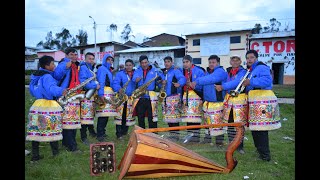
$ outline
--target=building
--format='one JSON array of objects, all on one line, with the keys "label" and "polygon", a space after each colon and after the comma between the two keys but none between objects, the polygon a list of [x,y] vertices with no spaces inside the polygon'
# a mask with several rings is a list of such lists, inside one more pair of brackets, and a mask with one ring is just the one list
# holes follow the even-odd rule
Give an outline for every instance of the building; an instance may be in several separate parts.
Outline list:
[{"label": "building", "polygon": [[185,39],[179,36],[174,35],[165,33],[163,33],[158,35],[150,38],[146,41],[141,44],[142,45],[152,47],[170,46],[184,46],[185,44]]},{"label": "building", "polygon": [[252,34],[249,38],[249,45],[250,49],[253,49],[257,51],[259,55],[258,59],[268,65],[272,69],[273,73],[273,84],[295,84],[295,31],[268,33],[256,34]]},{"label": "building", "polygon": [[163,59],[167,56],[171,56],[173,59],[175,66],[181,67],[182,69],[182,59],[185,54],[185,46],[167,46],[163,47],[154,47],[136,48],[119,51],[115,52],[119,54],[119,64],[125,64],[126,59],[131,59],[135,62],[135,67],[139,67],[139,57],[142,55],[146,55],[148,58],[149,62],[159,68],[164,68],[164,63]]},{"label": "building", "polygon": [[186,52],[185,53],[193,57],[194,64],[199,65],[204,68],[208,67],[208,57],[214,54],[220,56],[220,64],[225,68],[230,67],[229,61],[231,55],[239,55],[242,59],[242,61],[245,61],[245,54],[248,49],[248,37],[251,33],[251,28],[245,28],[247,29],[234,30],[214,32],[200,33],[190,34],[186,35],[186,43],[185,47]]},{"label": "building", "polygon": [[[111,42],[97,43],[96,46],[97,53],[96,58],[96,63],[101,65],[103,56],[107,53],[112,54],[115,60],[114,63],[116,69],[119,63],[119,55],[116,53],[114,52],[132,48],[134,47],[132,46],[126,45],[118,42],[112,41]],[[80,61],[84,60],[84,57],[87,52],[90,52],[95,53],[95,45],[93,44],[88,44],[90,45],[78,46],[74,46],[73,48],[77,49],[78,53],[78,57]]]},{"label": "building", "polygon": [[129,46],[138,48],[139,47],[148,47],[148,46],[140,44],[134,42],[129,40],[130,41],[125,42],[124,45],[128,45]]}]

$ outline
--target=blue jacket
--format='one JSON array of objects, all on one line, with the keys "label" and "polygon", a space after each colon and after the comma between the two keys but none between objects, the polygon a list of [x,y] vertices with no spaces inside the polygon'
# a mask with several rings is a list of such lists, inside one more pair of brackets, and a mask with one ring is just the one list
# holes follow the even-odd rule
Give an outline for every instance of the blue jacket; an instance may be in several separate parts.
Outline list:
[{"label": "blue jacket", "polygon": [[[186,79],[184,75],[183,75],[181,70],[177,69],[174,68],[174,66],[173,64],[167,72],[167,75],[164,75],[164,71],[166,70],[166,68],[162,69],[163,73],[160,74],[162,79],[165,80],[167,80],[166,87],[166,92],[167,96],[168,96],[180,93],[181,95],[182,93],[182,88],[186,83]],[[180,87],[178,88],[175,87],[172,82],[179,83],[180,85]],[[162,84],[159,84],[160,88],[161,88]]]},{"label": "blue jacket", "polygon": [[[90,71],[91,70],[93,73],[93,66],[89,63],[87,63],[83,61],[83,62],[80,63],[79,78],[80,83],[81,83],[90,78],[94,76],[93,75]],[[97,85],[94,81],[96,80],[93,80],[91,81],[87,84],[84,87],[85,90],[94,89],[96,89]],[[90,67],[90,70],[89,69]]]},{"label": "blue jacket", "polygon": [[[150,65],[149,66],[150,70],[147,73],[146,77],[143,77],[143,68],[141,66],[136,70],[134,72],[132,80],[133,81],[135,82],[138,77],[141,77],[140,81],[137,83],[137,87],[139,87],[141,86],[153,78],[157,75],[161,78],[161,72],[157,71],[157,70],[154,66]],[[158,80],[158,78],[150,84],[147,88],[147,91],[153,91],[155,90],[157,85],[156,81]],[[148,94],[146,94],[141,97],[143,98],[150,98]]]},{"label": "blue jacket", "polygon": [[[64,58],[58,65],[54,71],[54,76],[53,76],[57,81],[58,79],[58,85],[63,88],[68,88],[70,83],[72,72],[72,71],[71,67],[67,68],[66,69],[66,64],[71,60],[67,58]],[[77,61],[75,63],[78,67],[80,63]]]},{"label": "blue jacket", "polygon": [[245,91],[246,93],[251,90],[256,89],[271,90],[272,88],[273,83],[271,74],[269,66],[268,66],[263,63],[259,61],[256,61],[252,66],[252,68],[251,73],[247,76],[252,78],[250,80],[250,85],[245,88]]},{"label": "blue jacket", "polygon": [[106,61],[106,59],[109,57],[113,57],[109,54],[105,54],[102,60],[102,66],[98,68],[97,73],[97,79],[100,85],[100,87],[98,91],[98,96],[101,97],[103,96],[104,92],[104,87],[107,86],[112,88],[113,84],[113,76],[111,70],[110,71],[111,64]]},{"label": "blue jacket", "polygon": [[[240,66],[238,71],[236,75],[234,76],[231,75],[231,73],[228,73],[227,81],[224,83],[222,85],[223,90],[228,91],[226,92],[230,93],[230,90],[235,90],[238,85],[240,82],[242,78],[246,73],[247,71],[241,66]],[[229,72],[232,68],[233,67],[229,67],[228,69],[227,67],[227,72]]]},{"label": "blue jacket", "polygon": [[197,85],[203,86],[203,92],[204,100],[210,102],[222,102],[224,98],[225,94],[225,91],[219,92],[216,91],[214,84],[220,85],[226,81],[227,79],[227,74],[225,70],[224,70],[222,66],[218,66],[214,68],[212,73],[206,72],[205,76],[197,79],[196,82]]},{"label": "blue jacket", "polygon": [[[192,69],[192,74],[190,75],[192,75],[190,80],[191,82],[196,81],[197,81],[197,79],[203,76],[205,76],[205,69],[204,69],[200,67],[195,65]],[[195,91],[196,90],[200,92],[202,92],[203,87],[197,83],[195,87]],[[186,69],[183,69],[183,76],[185,73]]]},{"label": "blue jacket", "polygon": [[61,96],[64,90],[65,89],[58,86],[57,85],[57,80],[53,78],[53,72],[42,68],[40,66],[39,71],[31,75],[31,79],[29,88],[30,94],[36,98],[37,99],[42,99],[53,100]]},{"label": "blue jacket", "polygon": [[68,71],[70,74],[70,66],[68,69],[66,66],[67,63],[71,61],[71,60],[67,58],[63,58],[58,64],[53,73],[53,77],[57,80],[59,81],[62,80]]},{"label": "blue jacket", "polygon": [[[118,92],[130,78],[126,71],[124,70],[122,70],[117,73],[113,82],[113,90],[116,92]],[[136,83],[135,82],[131,80],[128,85],[126,89],[126,95],[131,96],[133,91],[135,90]]]}]

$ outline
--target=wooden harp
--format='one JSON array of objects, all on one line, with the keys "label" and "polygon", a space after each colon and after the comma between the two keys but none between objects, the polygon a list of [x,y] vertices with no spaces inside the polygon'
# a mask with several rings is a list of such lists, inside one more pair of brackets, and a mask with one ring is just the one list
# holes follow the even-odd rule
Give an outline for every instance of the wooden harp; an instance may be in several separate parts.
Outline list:
[{"label": "wooden harp", "polygon": [[[137,126],[135,128],[131,133],[127,148],[118,167],[120,171],[119,180],[126,178],[155,178],[179,176],[195,175],[213,173],[229,173],[234,169],[237,164],[237,160],[233,157],[233,153],[237,148],[241,142],[241,139],[243,135],[243,129],[244,123],[239,122],[237,123],[211,124],[207,125],[202,125],[186,126],[162,128],[143,129]],[[226,167],[218,164],[209,159],[202,156],[182,146],[167,139],[163,139],[154,132],[163,132],[173,130],[180,130],[206,128],[216,128],[222,126],[232,126],[236,127],[236,134],[233,141],[228,145],[225,153]]]}]

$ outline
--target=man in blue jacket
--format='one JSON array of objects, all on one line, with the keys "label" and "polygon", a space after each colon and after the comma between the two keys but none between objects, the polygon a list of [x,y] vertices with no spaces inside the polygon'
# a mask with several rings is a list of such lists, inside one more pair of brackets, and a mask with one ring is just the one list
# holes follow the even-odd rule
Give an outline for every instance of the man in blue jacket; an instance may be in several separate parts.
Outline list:
[{"label": "man in blue jacket", "polygon": [[118,139],[122,139],[123,136],[127,135],[129,126],[131,126],[135,124],[135,118],[132,116],[133,114],[132,106],[133,100],[131,97],[132,93],[135,89],[135,82],[131,80],[133,76],[134,70],[133,71],[134,64],[133,60],[129,59],[128,58],[125,62],[125,68],[117,73],[115,78],[113,82],[113,87],[114,91],[118,93],[122,93],[124,85],[129,81],[130,81],[127,86],[124,93],[128,96],[128,100],[124,102],[121,106],[117,108],[118,113],[120,113],[115,117],[116,129],[116,135]]},{"label": "man in blue jacket", "polygon": [[[136,100],[132,108],[135,108],[138,117],[138,121],[139,125],[141,128],[145,128],[145,113],[147,113],[148,119],[149,128],[157,128],[157,100],[158,102],[157,96],[155,90],[157,85],[156,82],[158,78],[156,80],[152,81],[152,82],[147,88],[147,93],[141,96],[137,102]],[[132,80],[133,81],[137,84],[137,88],[138,88],[157,76],[161,77],[160,76],[155,67],[149,64],[148,57],[145,55],[141,55],[139,58],[140,66],[136,71],[135,69]]]},{"label": "man in blue jacket", "polygon": [[63,111],[61,106],[56,102],[55,98],[66,94],[68,89],[57,86],[57,81],[53,77],[53,72],[55,68],[54,59],[50,56],[42,56],[39,60],[40,67],[38,71],[31,75],[31,80],[29,89],[32,96],[36,98],[36,101],[32,105],[29,112],[27,126],[27,133],[26,140],[31,141],[32,143],[32,155],[31,162],[35,162],[43,158],[39,153],[39,148],[40,142],[49,142],[50,144],[53,156],[59,155],[59,146],[58,141],[63,139],[62,132],[62,115]]},{"label": "man in blue jacket", "polygon": [[[271,130],[280,128],[281,126],[277,101],[276,97],[272,91],[272,78],[270,68],[265,64],[259,61],[258,60],[258,52],[254,50],[250,50],[246,52],[247,67],[250,71],[249,77],[244,81],[242,85],[246,87],[244,92],[248,93],[249,111],[249,116],[248,120],[249,124],[249,130],[251,130],[255,146],[259,154],[259,158],[265,161],[270,161],[271,159],[269,145],[268,131]],[[264,101],[267,103],[260,103]]]},{"label": "man in blue jacket", "polygon": [[[187,80],[186,84],[183,88],[183,112],[181,116],[182,122],[186,122],[187,126],[194,125],[200,125],[202,121],[203,111],[202,113],[203,97],[203,91],[202,93],[203,88],[202,86],[197,84],[193,87],[191,87],[191,83],[195,81],[199,78],[205,75],[205,69],[194,64],[193,65],[193,60],[191,56],[187,55],[183,57],[183,73]],[[200,129],[194,129],[191,134],[186,137],[185,138],[184,143],[195,142],[200,142]]]},{"label": "man in blue jacket", "polygon": [[[92,96],[90,99],[83,99],[81,102],[81,114],[80,112],[81,127],[80,131],[81,135],[81,140],[84,144],[89,145],[90,143],[87,138],[87,134],[86,132],[88,128],[90,134],[92,137],[96,137],[96,133],[94,130],[94,120],[95,112],[93,98]],[[95,57],[93,53],[89,52],[85,54],[85,61],[84,61],[80,63],[79,77],[81,84],[90,78],[92,78],[95,74],[93,71],[94,57]],[[84,86],[83,90],[86,92],[90,90],[90,89],[94,89],[95,90],[100,88],[100,86],[96,80],[97,79],[94,79]]]},{"label": "man in blue jacket", "polygon": [[105,142],[106,132],[106,128],[108,120],[108,117],[117,115],[116,109],[110,103],[105,100],[108,99],[110,100],[114,95],[114,92],[112,88],[113,84],[113,77],[112,73],[111,62],[113,62],[113,57],[109,54],[105,54],[102,60],[102,66],[98,68],[97,73],[97,79],[99,83],[100,87],[98,91],[98,95],[101,101],[105,102],[105,106],[103,107],[98,107],[96,110],[96,117],[98,117],[97,128],[97,140],[101,142]]},{"label": "man in blue jacket", "polygon": [[[63,138],[62,145],[66,146],[68,151],[75,152],[77,153],[82,152],[77,148],[76,135],[77,129],[81,129],[80,114],[80,103],[79,99],[75,99],[75,100],[69,103],[64,106],[64,113],[62,121],[62,125],[63,131],[62,130]],[[66,57],[60,61],[57,67],[54,72],[54,78],[59,81],[58,85],[63,88],[72,89],[76,87],[80,84],[78,72],[79,72],[79,66],[77,50],[73,48],[67,48],[65,51]],[[76,90],[76,94],[81,93],[81,89],[77,91]]]},{"label": "man in blue jacket", "polygon": [[[164,89],[167,95],[164,99],[162,103],[163,120],[167,123],[169,127],[174,127],[179,126],[179,122],[181,122],[181,114],[180,107],[182,88],[185,84],[186,83],[186,79],[180,70],[174,67],[172,57],[168,56],[164,58],[164,60],[165,68],[161,69],[163,73],[164,74],[161,74],[163,80],[163,84],[161,85],[161,89],[164,84]],[[179,136],[178,132],[172,130],[170,138],[174,138],[171,140],[175,140],[177,141],[179,140]]]},{"label": "man in blue jacket", "polygon": [[[215,86],[220,85],[225,82],[227,78],[227,74],[223,67],[220,64],[220,58],[216,55],[211,55],[208,59],[209,63],[209,67],[207,69],[205,76],[199,78],[195,81],[191,83],[191,87],[193,88],[197,85],[203,86],[204,101],[203,105],[204,119],[204,124],[222,124],[223,100],[225,95],[225,91],[216,91]],[[211,143],[211,136],[216,136],[216,146],[220,147],[223,145],[223,141],[225,130],[225,128],[222,127],[218,128],[209,128],[209,132],[206,134],[203,143]]]},{"label": "man in blue jacket", "polygon": [[[227,93],[224,100],[224,106],[223,121],[226,123],[241,122],[245,123],[246,126],[247,122],[247,95],[243,92],[241,92],[234,97],[230,95],[230,90],[235,90],[240,83],[247,71],[241,66],[241,57],[238,55],[234,55],[230,57],[230,65],[232,66],[227,68],[228,78],[227,76],[227,81],[221,85],[216,85],[216,90],[219,91],[227,90]],[[235,128],[236,127],[228,127],[228,135],[229,143],[233,140],[236,133]],[[237,150],[240,154],[244,154],[245,152],[243,149],[243,136],[240,144],[237,149]]]}]

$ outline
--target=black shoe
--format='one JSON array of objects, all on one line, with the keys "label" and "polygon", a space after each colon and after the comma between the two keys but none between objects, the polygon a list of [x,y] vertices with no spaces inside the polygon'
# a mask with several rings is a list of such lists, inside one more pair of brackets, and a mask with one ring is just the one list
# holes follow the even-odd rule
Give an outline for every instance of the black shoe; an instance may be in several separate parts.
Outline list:
[{"label": "black shoe", "polygon": [[260,159],[264,161],[270,161],[271,160],[270,156],[267,156],[259,155],[259,159]]},{"label": "black shoe", "polygon": [[93,137],[97,137],[97,134],[94,132],[93,132],[89,134],[91,135],[89,136]]},{"label": "black shoe", "polygon": [[176,142],[179,141],[179,137],[177,136],[170,136],[169,135],[168,140]]},{"label": "black shoe", "polygon": [[245,154],[245,151],[242,149],[237,149],[237,151],[241,154]]},{"label": "black shoe", "polygon": [[45,158],[43,157],[45,156],[41,155],[36,157],[33,156],[31,159],[30,163],[34,163],[40,161],[38,160]]},{"label": "black shoe", "polygon": [[90,145],[90,141],[89,143],[88,139],[81,139],[82,143],[86,145]]}]

